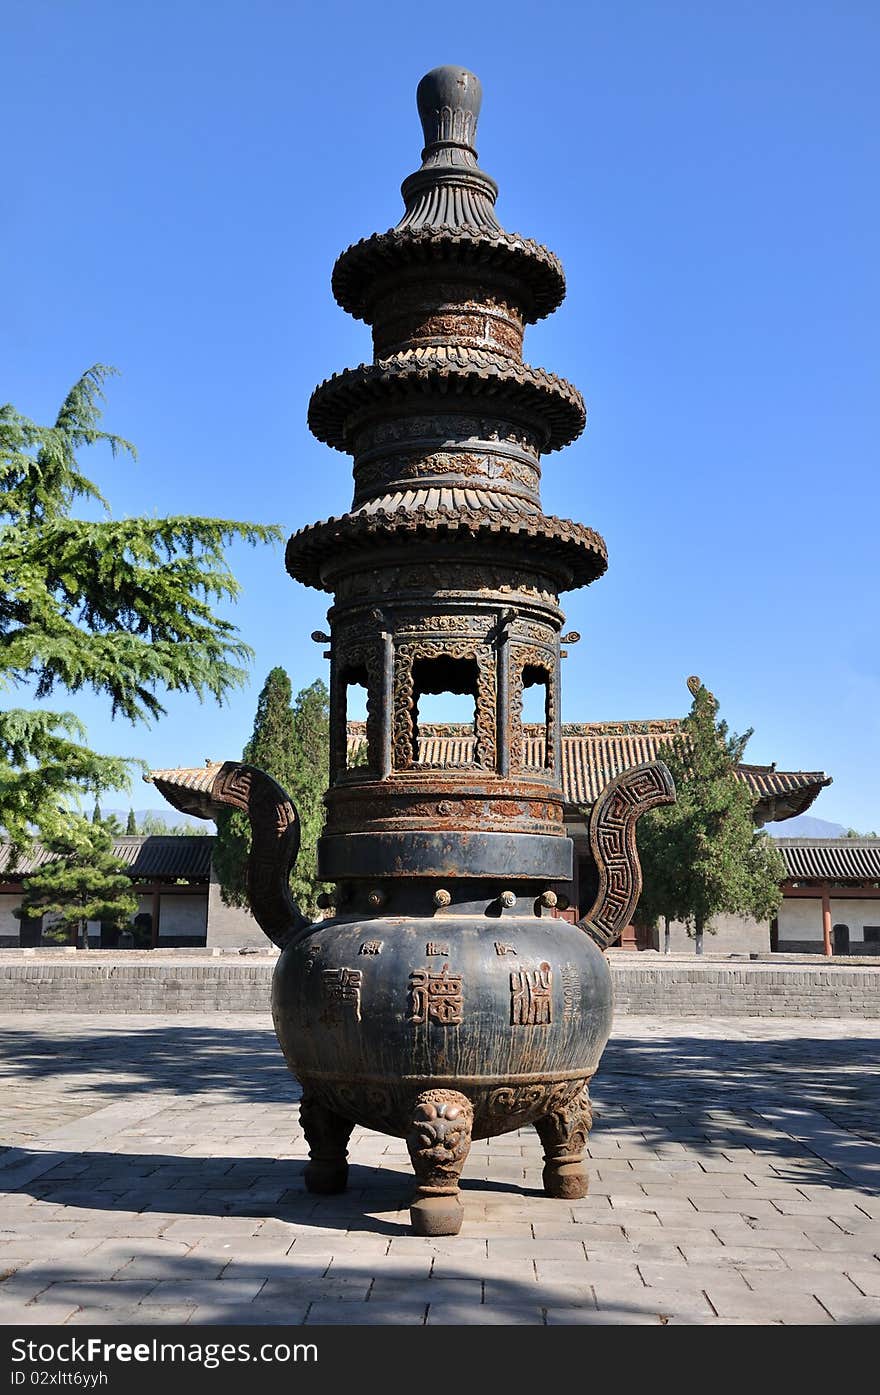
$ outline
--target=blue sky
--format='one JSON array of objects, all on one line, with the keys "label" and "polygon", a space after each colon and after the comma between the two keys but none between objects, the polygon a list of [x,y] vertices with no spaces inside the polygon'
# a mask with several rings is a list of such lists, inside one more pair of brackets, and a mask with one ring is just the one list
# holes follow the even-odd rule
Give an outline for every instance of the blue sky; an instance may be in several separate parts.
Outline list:
[{"label": "blue sky", "polygon": [[[69,385],[94,360],[116,365],[104,424],[138,444],[136,466],[93,451],[89,464],[119,514],[192,512],[281,523],[287,532],[349,506],[350,461],[311,439],[304,420],[312,386],[334,371],[370,358],[369,332],[334,306],[328,283],[337,252],[400,218],[399,181],[420,163],[414,87],[425,70],[447,61],[471,67],[484,82],[480,164],[499,181],[502,224],[546,243],[563,258],[570,292],[560,311],[527,333],[526,358],[576,382],[588,402],[588,430],[574,446],[544,462],[544,509],[596,526],[610,547],[607,577],[564,600],[568,623],[584,635],[564,666],[564,718],[575,721],[683,715],[688,673],[702,676],[734,730],[755,729],[746,758],[833,774],[812,813],[859,828],[880,828],[880,676],[877,581],[880,294],[877,253],[880,8],[872,1],[742,3],[475,3],[456,12],[405,3],[109,3],[105,0],[5,0],[1,112],[4,134],[0,396],[38,420],[50,420]],[[177,697],[152,730],[112,722],[104,699],[57,700],[86,719],[93,744],[164,766],[239,755],[266,671],[281,663],[299,688],[325,672],[310,631],[323,625],[328,599],[286,577],[281,549],[234,549],[230,560],[245,589],[234,618],[256,652],[249,684],[223,708]],[[137,789],[137,806],[159,800]]]}]

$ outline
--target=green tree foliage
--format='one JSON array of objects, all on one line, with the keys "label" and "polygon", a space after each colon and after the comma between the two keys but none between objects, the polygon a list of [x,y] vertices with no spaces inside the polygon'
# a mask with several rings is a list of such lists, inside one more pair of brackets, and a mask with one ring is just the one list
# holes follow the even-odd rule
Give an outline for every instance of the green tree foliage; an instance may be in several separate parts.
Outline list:
[{"label": "green tree foliage", "polygon": [[[114,370],[95,364],[71,388],[52,427],[39,426],[8,404],[0,409],[0,684],[6,691],[25,686],[40,701],[61,689],[74,694],[88,688],[109,698],[113,714],[137,722],[162,715],[161,691],[185,692],[221,700],[246,677],[242,664],[251,654],[231,623],[213,614],[213,603],[234,598],[239,588],[224,559],[224,547],[237,538],[253,545],[281,537],[278,528],[202,517],[112,519],[100,489],[81,470],[75,454],[84,446],[105,443],[116,457],[136,455],[130,443],[99,428],[104,379]],[[0,712],[0,832],[21,848],[36,830],[46,835],[59,808],[77,808],[82,797],[129,786],[131,762],[92,751],[81,723],[70,713],[10,706]],[[71,516],[77,503],[106,511],[98,521]]]},{"label": "green tree foliage", "polygon": [[[291,892],[305,914],[314,916],[317,911],[316,899],[322,884],[317,880],[316,847],[324,822],[323,794],[326,787],[329,756],[329,693],[321,679],[300,691],[292,703],[292,682],[283,668],[277,667],[270,672],[259,697],[252,736],[244,748],[242,759],[271,775],[295,801],[301,821],[301,847],[291,881]],[[218,818],[214,859],[224,901],[230,905],[247,906],[246,866],[251,844],[250,826],[245,815],[236,811],[224,811]]]},{"label": "green tree foliage", "polygon": [[722,913],[747,914],[761,921],[771,916],[780,905],[785,871],[780,854],[767,835],[754,828],[753,795],[736,773],[752,731],[739,736],[729,733],[726,722],[718,720],[718,701],[696,678],[688,680],[694,702],[668,754],[664,754],[676,784],[676,804],[655,810],[639,822],[638,845],[645,883],[637,914],[641,923],[655,925],[662,918],[683,921],[696,939],[697,953],[701,953],[703,932],[712,929],[713,918]]},{"label": "green tree foliage", "polygon": [[52,830],[44,829],[43,845],[54,856],[23,882],[24,896],[17,914],[22,918],[53,914],[56,923],[47,934],[67,938],[68,932],[81,930],[87,921],[100,921],[103,925],[122,926],[137,912],[138,903],[124,865],[113,853],[113,831],[106,823],[90,821],[76,815],[58,817]]},{"label": "green tree foliage", "polygon": [[134,811],[133,809],[129,809],[125,828],[125,832],[127,836],[137,835],[137,823]]},{"label": "green tree foliage", "polygon": [[329,762],[329,693],[323,681],[317,680],[298,693],[293,708],[295,747],[295,778],[290,793],[297,807],[301,822],[301,848],[291,879],[291,892],[305,914],[313,918],[318,914],[317,897],[323,885],[317,877],[317,842],[322,832],[325,818],[324,793],[327,786]]}]

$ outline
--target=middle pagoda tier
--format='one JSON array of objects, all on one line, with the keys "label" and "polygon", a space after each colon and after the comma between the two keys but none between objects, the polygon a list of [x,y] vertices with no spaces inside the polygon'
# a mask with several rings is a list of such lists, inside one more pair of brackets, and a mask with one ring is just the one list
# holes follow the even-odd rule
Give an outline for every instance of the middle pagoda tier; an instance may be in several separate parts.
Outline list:
[{"label": "middle pagoda tier", "polygon": [[[474,142],[480,99],[479,81],[463,68],[439,68],[422,80],[417,98],[425,137],[422,165],[402,186],[406,212],[397,227],[354,244],[337,259],[332,284],[339,305],[373,329],[374,362],[335,375],[314,390],[308,424],[318,440],[353,456],[354,496],[349,512],[295,532],[287,546],[287,567],[294,579],[334,594],[330,612],[331,767],[325,832],[318,846],[322,878],[481,878],[548,885],[571,877],[571,842],[564,834],[561,783],[560,592],[586,585],[604,572],[608,560],[601,536],[580,524],[544,514],[540,498],[541,456],[570,444],[586,424],[583,400],[571,383],[522,362],[523,327],[556,310],[565,295],[563,268],[548,249],[502,229],[495,215],[496,184],[479,168]],[[420,730],[419,700],[444,691],[473,698],[473,721],[439,741]],[[347,739],[351,688],[367,690],[366,743]],[[543,691],[542,735],[523,728],[523,692],[536,685]]]}]

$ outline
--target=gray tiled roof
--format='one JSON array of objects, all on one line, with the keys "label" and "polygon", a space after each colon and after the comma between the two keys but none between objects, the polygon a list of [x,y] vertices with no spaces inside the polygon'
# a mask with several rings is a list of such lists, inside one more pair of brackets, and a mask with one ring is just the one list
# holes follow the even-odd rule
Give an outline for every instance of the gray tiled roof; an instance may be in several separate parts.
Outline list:
[{"label": "gray tiled roof", "polygon": [[[562,724],[562,785],[565,804],[575,807],[592,805],[610,780],[625,770],[662,757],[682,726],[679,719]],[[832,782],[824,772],[777,771],[773,766],[741,764],[737,773],[755,794],[756,810],[764,820],[789,818],[807,811],[822,788]],[[424,724],[420,729],[419,759],[428,765],[465,764],[472,758],[474,739],[470,728],[463,724]],[[544,753],[543,727],[526,724],[524,728],[525,765],[543,767]],[[352,721],[348,727],[349,749],[353,752],[366,741],[365,723]]]},{"label": "gray tiled roof", "polygon": [[[132,878],[183,878],[191,880],[208,880],[214,840],[211,836],[187,835],[144,835],[120,837],[114,840],[114,854],[126,863]],[[13,864],[10,844],[0,842],[0,877],[6,880],[17,880],[32,873],[47,862],[53,860],[53,854],[37,844]]]},{"label": "gray tiled roof", "polygon": [[802,838],[778,838],[774,840],[783,858],[791,880],[874,881],[880,883],[880,838],[845,838],[836,839]]}]

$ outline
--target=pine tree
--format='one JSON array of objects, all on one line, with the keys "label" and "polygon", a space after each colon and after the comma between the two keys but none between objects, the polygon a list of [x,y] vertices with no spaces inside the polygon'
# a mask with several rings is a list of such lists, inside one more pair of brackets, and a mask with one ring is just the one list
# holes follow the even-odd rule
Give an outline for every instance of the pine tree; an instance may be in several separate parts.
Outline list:
[{"label": "pine tree", "polygon": [[726,722],[717,719],[719,703],[698,678],[687,681],[694,701],[669,754],[665,756],[676,784],[676,804],[652,812],[639,823],[638,848],[645,882],[637,916],[642,923],[655,925],[660,918],[683,921],[694,936],[696,952],[701,955],[704,931],[712,931],[712,920],[721,913],[748,914],[760,921],[772,915],[782,901],[781,884],[785,874],[781,856],[767,835],[754,829],[753,795],[735,773],[753,731],[738,735],[730,734]]},{"label": "pine tree", "polygon": [[133,809],[129,809],[127,818],[125,831],[127,836],[137,835],[137,824],[135,814]]},{"label": "pine tree", "polygon": [[[95,364],[71,388],[52,427],[39,426],[8,404],[0,409],[0,682],[7,687],[27,685],[39,701],[59,690],[75,693],[88,688],[109,698],[113,714],[137,723],[162,715],[161,691],[185,692],[221,700],[246,677],[242,664],[251,654],[231,623],[213,614],[212,601],[235,598],[239,588],[226,563],[223,548],[236,538],[255,544],[281,537],[276,527],[202,517],[132,518],[114,521],[98,486],[83,474],[75,454],[83,446],[105,443],[114,455],[136,456],[130,443],[99,428],[104,381],[113,370]],[[131,762],[92,751],[82,725],[72,713],[12,707],[0,712],[0,832],[20,848],[30,842],[35,829],[46,834],[59,808],[76,808],[81,797],[129,786]],[[78,501],[104,506],[107,516],[98,522],[71,517]]]},{"label": "pine tree", "polygon": [[[323,794],[326,787],[329,752],[329,695],[325,684],[319,679],[299,693],[291,706],[292,684],[284,668],[276,667],[269,674],[259,697],[252,736],[244,748],[242,759],[271,775],[293,798],[301,820],[301,847],[291,881],[291,891],[305,914],[313,915],[317,912],[316,900],[321,884],[317,879],[316,846],[324,820]],[[225,904],[247,906],[246,866],[251,844],[250,827],[245,815],[236,811],[225,811],[218,817],[214,861]]]},{"label": "pine tree", "polygon": [[96,798],[92,814],[92,824],[100,824],[102,821],[102,816],[99,802]]},{"label": "pine tree", "polygon": [[138,903],[124,865],[113,853],[113,833],[106,825],[75,816],[59,816],[52,831],[44,830],[43,845],[54,857],[23,882],[24,894],[20,909],[15,913],[21,918],[52,914],[56,921],[49,935],[61,935],[66,939],[71,930],[82,934],[83,944],[87,944],[85,926],[87,921],[97,921],[106,926],[123,926],[137,911]]}]

